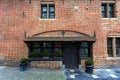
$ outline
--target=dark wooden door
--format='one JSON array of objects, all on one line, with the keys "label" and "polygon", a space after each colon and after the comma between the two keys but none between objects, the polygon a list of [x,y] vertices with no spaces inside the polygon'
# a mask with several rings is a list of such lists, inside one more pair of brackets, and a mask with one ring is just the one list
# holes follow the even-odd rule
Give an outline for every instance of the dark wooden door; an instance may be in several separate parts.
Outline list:
[{"label": "dark wooden door", "polygon": [[78,59],[77,56],[78,58],[77,54],[78,50],[77,52],[77,45],[74,43],[64,43],[63,46],[64,60],[65,68],[77,68],[78,66]]}]

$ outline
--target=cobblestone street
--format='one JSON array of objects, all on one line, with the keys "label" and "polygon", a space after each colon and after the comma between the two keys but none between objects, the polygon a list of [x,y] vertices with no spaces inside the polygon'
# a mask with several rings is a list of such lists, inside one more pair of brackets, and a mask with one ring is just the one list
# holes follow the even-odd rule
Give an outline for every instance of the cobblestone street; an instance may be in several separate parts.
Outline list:
[{"label": "cobblestone street", "polygon": [[94,69],[94,73],[91,75],[79,70],[70,70],[66,69],[65,71],[66,77],[67,75],[67,80],[120,80],[120,69]]},{"label": "cobblestone street", "polygon": [[18,67],[10,67],[0,66],[0,80],[120,80],[120,69],[94,69],[94,73],[92,74],[88,74],[81,70],[75,69],[77,70],[71,70],[67,69],[61,70],[54,70],[42,69],[30,68],[26,71],[20,71]]},{"label": "cobblestone street", "polygon": [[0,67],[0,80],[66,80],[65,76],[63,72],[64,71],[58,70],[54,70],[40,69],[31,68],[26,71],[23,71],[23,72],[18,69],[20,68],[16,67],[2,67],[4,66]]}]

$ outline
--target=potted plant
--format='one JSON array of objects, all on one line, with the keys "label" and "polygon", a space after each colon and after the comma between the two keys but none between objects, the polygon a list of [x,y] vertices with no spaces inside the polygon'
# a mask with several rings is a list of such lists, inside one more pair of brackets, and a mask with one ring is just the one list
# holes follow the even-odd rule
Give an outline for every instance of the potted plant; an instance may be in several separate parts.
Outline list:
[{"label": "potted plant", "polygon": [[54,57],[62,57],[63,55],[63,53],[59,51],[57,53],[56,51],[54,55],[56,56]]},{"label": "potted plant", "polygon": [[54,59],[57,60],[62,60],[63,53],[59,51],[58,51],[54,53]]},{"label": "potted plant", "polygon": [[90,74],[93,74],[93,61],[90,57],[89,59],[87,59],[85,63],[86,65],[86,72]]},{"label": "potted plant", "polygon": [[42,58],[47,58],[51,55],[47,52],[43,52],[40,54],[44,57]]},{"label": "potted plant", "polygon": [[27,70],[28,60],[28,58],[21,58],[20,61],[20,65],[19,66],[21,71],[23,71]]},{"label": "potted plant", "polygon": [[29,55],[30,58],[34,58],[39,57],[40,53],[36,52],[30,52]]}]

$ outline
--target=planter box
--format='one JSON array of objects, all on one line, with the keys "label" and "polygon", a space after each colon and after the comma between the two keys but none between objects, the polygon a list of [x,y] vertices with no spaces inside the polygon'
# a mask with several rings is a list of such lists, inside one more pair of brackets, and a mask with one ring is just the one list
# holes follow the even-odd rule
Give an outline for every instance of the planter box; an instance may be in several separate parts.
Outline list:
[{"label": "planter box", "polygon": [[43,59],[48,59],[50,57],[43,57]]},{"label": "planter box", "polygon": [[20,71],[26,71],[27,69],[27,63],[20,63],[19,67]]},{"label": "planter box", "polygon": [[86,72],[90,74],[93,74],[93,65],[86,65]]}]

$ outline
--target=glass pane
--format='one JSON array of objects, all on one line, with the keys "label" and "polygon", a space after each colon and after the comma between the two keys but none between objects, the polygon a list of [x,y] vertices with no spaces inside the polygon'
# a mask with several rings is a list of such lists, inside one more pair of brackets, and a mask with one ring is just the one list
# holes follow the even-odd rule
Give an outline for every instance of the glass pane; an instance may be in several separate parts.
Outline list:
[{"label": "glass pane", "polygon": [[50,7],[50,12],[54,12],[54,7]]},{"label": "glass pane", "polygon": [[102,4],[101,9],[102,11],[106,11],[106,4]]},{"label": "glass pane", "polygon": [[43,52],[48,52],[50,55],[52,50],[50,48],[45,48],[44,47]]},{"label": "glass pane", "polygon": [[114,12],[110,13],[109,14],[109,18],[114,18]]},{"label": "glass pane", "polygon": [[107,14],[106,11],[107,13],[106,8],[107,4],[102,4],[101,9],[102,17],[105,18],[107,17]]},{"label": "glass pane", "polygon": [[60,48],[54,48],[54,56],[58,57],[62,57],[63,53],[62,54],[62,49]]},{"label": "glass pane", "polygon": [[120,57],[120,38],[116,38],[116,56],[119,57]]},{"label": "glass pane", "polygon": [[111,46],[109,49],[108,47],[108,55],[109,57],[113,57],[112,50]]},{"label": "glass pane", "polygon": [[33,45],[33,47],[40,47],[40,44],[37,42],[32,43]]},{"label": "glass pane", "polygon": [[42,13],[42,18],[47,18],[47,13]]},{"label": "glass pane", "polygon": [[108,51],[108,55],[109,57],[113,57],[112,46],[112,38],[108,38],[107,41],[107,46],[108,50],[106,51]]},{"label": "glass pane", "polygon": [[62,47],[62,44],[60,43],[54,43],[54,47]]},{"label": "glass pane", "polygon": [[107,41],[107,47],[112,47],[112,38],[108,38]]},{"label": "glass pane", "polygon": [[55,47],[54,52],[62,52],[62,49],[60,48],[56,48]]},{"label": "glass pane", "polygon": [[50,19],[54,18],[54,13],[50,13],[49,16]]},{"label": "glass pane", "polygon": [[109,6],[108,10],[110,11],[114,11],[114,4],[109,4]]},{"label": "glass pane", "polygon": [[45,42],[43,43],[43,47],[51,47],[53,45],[51,43]]},{"label": "glass pane", "polygon": [[42,7],[42,11],[44,12],[47,12],[47,7]]},{"label": "glass pane", "polygon": [[42,5],[42,12],[47,12],[47,5]]},{"label": "glass pane", "polygon": [[107,16],[106,12],[102,12],[102,18],[106,18]]},{"label": "glass pane", "polygon": [[114,16],[114,4],[110,4],[108,9],[109,11],[109,18],[113,18]]},{"label": "glass pane", "polygon": [[88,47],[88,43],[86,42],[82,42],[81,47]]},{"label": "glass pane", "polygon": [[41,49],[39,48],[35,48],[34,47],[33,52],[37,52],[40,53],[41,51]]},{"label": "glass pane", "polygon": [[80,48],[80,54],[79,52],[80,56],[81,57],[89,57],[88,50],[87,48]]}]

